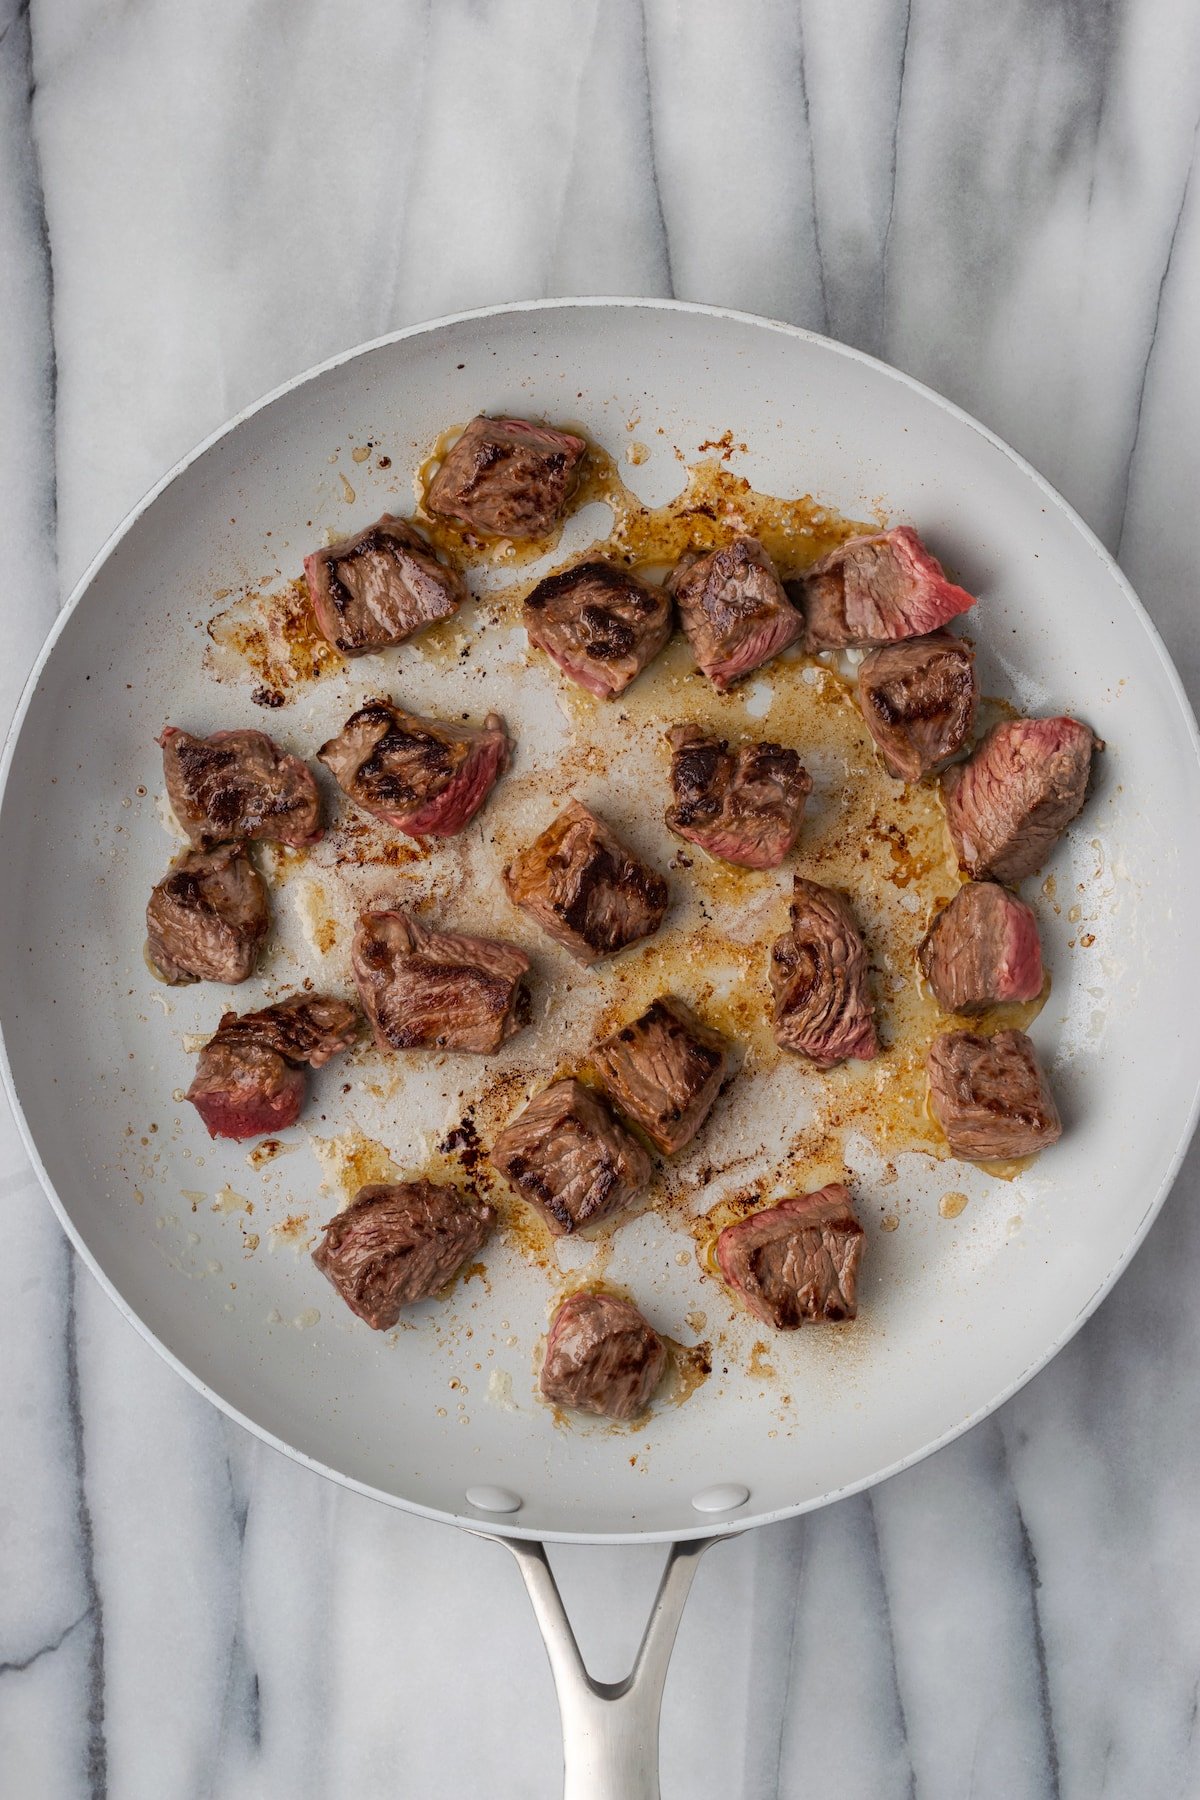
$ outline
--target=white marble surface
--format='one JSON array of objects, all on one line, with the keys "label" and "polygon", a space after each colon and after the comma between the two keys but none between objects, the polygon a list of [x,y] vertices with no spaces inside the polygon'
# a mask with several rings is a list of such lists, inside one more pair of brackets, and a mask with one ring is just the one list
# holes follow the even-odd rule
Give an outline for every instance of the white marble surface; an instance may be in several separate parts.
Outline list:
[{"label": "white marble surface", "polygon": [[[874,351],[946,391],[1034,459],[1116,551],[1200,696],[1193,519],[1200,487],[1200,187],[1194,168],[1200,95],[1200,12],[1185,0],[743,0],[452,0],[373,3],[0,0],[0,474],[6,643],[0,688],[4,717],[62,597],[119,518],[161,471],[244,402],[325,355],[414,319],[497,300],[567,292],[673,293],[793,319]],[[5,1800],[321,1799],[536,1800],[556,1792],[559,1747],[550,1679],[515,1570],[502,1550],[348,1496],[264,1449],[208,1407],[128,1328],[70,1254],[6,1121],[0,1134],[0,1796]],[[975,1434],[871,1495],[717,1549],[702,1566],[668,1686],[662,1749],[667,1800],[768,1800],[834,1790],[846,1800],[1174,1799],[1200,1794],[1200,1597],[1196,1523],[1200,1476],[1200,1157],[1193,1155],[1149,1241],[1108,1303],[1053,1366]],[[656,1575],[657,1553],[574,1551],[557,1560],[601,1672],[616,1672]]]}]

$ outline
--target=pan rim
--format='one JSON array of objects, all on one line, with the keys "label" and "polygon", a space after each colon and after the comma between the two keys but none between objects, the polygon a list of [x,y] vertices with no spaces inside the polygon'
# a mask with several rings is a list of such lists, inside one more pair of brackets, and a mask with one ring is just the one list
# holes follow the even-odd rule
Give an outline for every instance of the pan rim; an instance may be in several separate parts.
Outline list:
[{"label": "pan rim", "polygon": [[[871,1488],[925,1459],[982,1421],[1008,1401],[1063,1349],[1105,1298],[1137,1252],[1172,1187],[1200,1119],[1200,1070],[1196,1075],[1185,1120],[1162,1177],[1113,1266],[1068,1323],[1020,1373],[960,1422],[883,1468],[825,1494],[760,1513],[733,1512],[721,1519],[680,1528],[597,1532],[581,1529],[534,1529],[509,1518],[433,1508],[356,1479],[293,1446],[220,1395],[151,1331],[82,1241],[69,1210],[50,1179],[25,1116],[10,1061],[4,1019],[0,1015],[0,1075],[29,1161],[73,1248],[123,1317],[190,1386],[255,1437],[302,1465],[355,1492],[409,1513],[484,1535],[533,1541],[609,1545],[682,1542],[736,1535],[748,1529],[794,1517]],[[639,296],[569,296],[511,302],[461,311],[399,329],[340,352],[271,389],[204,438],[150,487],[100,547],[65,601],[25,683],[0,755],[0,802],[2,806],[17,745],[44,670],[70,620],[105,563],[163,493],[216,444],[282,398],[343,365],[404,340],[482,319],[563,309],[642,309],[698,315],[773,331],[813,344],[882,374],[971,429],[1009,461],[1070,524],[1114,579],[1147,637],[1182,716],[1195,761],[1200,767],[1200,728],[1181,679],[1158,630],[1119,565],[1070,503],[1020,454],[976,418],[922,382],[874,356],[799,326],[740,310],[688,301]]]}]

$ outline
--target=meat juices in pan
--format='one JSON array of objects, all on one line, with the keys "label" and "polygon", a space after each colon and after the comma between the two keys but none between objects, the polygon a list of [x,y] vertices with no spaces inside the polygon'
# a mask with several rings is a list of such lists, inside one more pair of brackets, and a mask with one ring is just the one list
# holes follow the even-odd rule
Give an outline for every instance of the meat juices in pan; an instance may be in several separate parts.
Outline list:
[{"label": "meat juices in pan", "polygon": [[1037,922],[1030,908],[1018,897],[994,882],[967,882],[934,920],[918,951],[918,961],[940,1005],[950,1012],[971,1013],[999,1004],[1031,1001],[1039,996],[1045,983]]},{"label": "meat juices in pan", "polygon": [[804,620],[789,601],[771,559],[756,538],[743,534],[708,554],[683,559],[666,584],[677,605],[681,622],[700,669],[719,691],[724,691],[770,660],[803,634]]},{"label": "meat juices in pan", "polygon": [[618,1029],[592,1051],[590,1061],[613,1104],[665,1155],[675,1154],[693,1140],[705,1122],[721,1090],[729,1067],[728,1047],[723,1037],[701,1022],[684,1003],[672,995],[657,998],[637,1020]]},{"label": "meat juices in pan", "polygon": [[215,1034],[200,1052],[196,1072],[186,1097],[196,1108],[211,1136],[239,1141],[276,1133],[297,1122],[307,1089],[307,1068],[321,1068],[332,1056],[350,1047],[358,1033],[361,1018],[353,1005],[333,997],[298,993],[264,1009],[239,1016],[231,1011],[222,1016]]},{"label": "meat juices in pan", "polygon": [[839,892],[796,876],[788,931],[777,939],[771,949],[769,975],[774,998],[774,1037],[781,1048],[805,1055],[819,1067],[828,1069],[847,1059],[872,1060],[880,1051],[870,993],[866,948],[848,901]]},{"label": "meat juices in pan", "polygon": [[975,605],[974,596],[951,582],[911,526],[899,526],[885,532],[852,537],[811,568],[803,579],[788,583],[788,592],[805,613],[805,647],[813,651],[877,645],[930,634]]},{"label": "meat juices in pan", "polygon": [[953,1155],[970,1162],[1003,1162],[1023,1159],[1053,1145],[1063,1133],[1060,1117],[1031,1040],[1021,1031],[1005,1030],[986,1037],[962,1030],[943,1033],[932,1041],[927,1059],[931,1111],[944,1131]]},{"label": "meat juices in pan", "polygon": [[1093,752],[1104,747],[1087,726],[1066,715],[1052,718],[1018,719],[997,724],[985,737],[967,762],[951,767],[942,778],[942,790],[949,830],[960,861],[972,876],[1014,882],[1039,871],[1086,799]]},{"label": "meat juices in pan", "polygon": [[205,739],[168,725],[160,736],[167,793],[176,818],[195,848],[208,849],[222,843],[251,839],[269,840],[298,848],[316,843],[321,837],[321,801],[315,779],[304,761],[284,751],[263,732],[251,729],[220,731]]},{"label": "meat juices in pan", "polygon": [[492,1164],[528,1203],[540,1211],[553,1235],[565,1235],[609,1217],[627,1206],[648,1184],[652,1171],[651,1158],[629,1131],[618,1121],[600,1094],[573,1079],[561,1079],[540,1092],[498,1136],[489,1153]]},{"label": "meat juices in pan", "polygon": [[365,911],[361,916],[352,946],[352,967],[363,1006],[379,1049],[433,1050],[490,1055],[530,1021],[531,1005],[528,986],[529,958],[517,947],[501,941],[432,931],[404,909]]},{"label": "meat juices in pan", "polygon": [[672,603],[664,589],[650,586],[624,570],[599,561],[589,561],[545,578],[528,594],[523,605],[523,618],[530,641],[544,651],[576,683],[602,699],[620,695],[667,643],[672,629]]},{"label": "meat juices in pan", "polygon": [[586,444],[583,438],[529,421],[480,415],[470,422],[443,459],[425,494],[427,512],[449,518],[470,530],[485,536],[530,539],[546,536],[560,520],[575,489]]},{"label": "meat juices in pan", "polygon": [[665,1371],[667,1356],[665,1344],[632,1302],[609,1293],[583,1290],[568,1296],[556,1309],[549,1331],[540,1379],[541,1394],[554,1405],[624,1422],[643,1412]]},{"label": "meat juices in pan", "polygon": [[694,725],[676,725],[666,735],[672,750],[671,779],[673,802],[665,814],[667,826],[676,835],[728,863],[752,869],[771,869],[779,866],[796,844],[812,782],[796,751],[768,742],[752,742],[731,750],[725,741],[713,738]]},{"label": "meat juices in pan", "polygon": [[454,1186],[417,1179],[397,1184],[373,1184],[361,1187],[350,1204],[324,1226],[322,1240],[313,1252],[313,1260],[355,1314],[375,1330],[388,1330],[396,1324],[404,1308],[437,1295],[487,1240],[497,1217],[492,1207],[471,1201]]},{"label": "meat juices in pan", "polygon": [[722,1230],[716,1245],[716,1260],[726,1283],[755,1317],[779,1330],[795,1329],[806,1323],[854,1320],[857,1313],[857,1279],[866,1239],[845,1186],[837,1182],[812,1193],[788,1198]]},{"label": "meat juices in pan", "polygon": [[243,844],[234,844],[208,852],[192,851],[177,859],[152,892],[146,911],[148,956],[161,975],[170,983],[210,981],[239,985],[253,973],[270,923],[266,889]]},{"label": "meat juices in pan", "polygon": [[591,964],[657,932],[670,900],[666,881],[624,846],[614,832],[582,803],[572,801],[549,827],[504,869],[503,882],[509,898],[582,963]]},{"label": "meat juices in pan", "polygon": [[858,668],[857,695],[865,722],[891,776],[914,783],[967,745],[974,729],[978,692],[972,648],[949,632],[942,631],[884,646],[869,653]]},{"label": "meat juices in pan", "polygon": [[440,559],[420,532],[408,521],[385,513],[377,522],[354,535],[304,557],[304,567],[312,608],[322,634],[343,655],[356,656],[400,645],[431,624],[454,615],[470,595],[460,574]]},{"label": "meat juices in pan", "polygon": [[481,729],[409,714],[382,697],[367,702],[349,718],[341,733],[321,746],[317,754],[352,801],[385,823],[413,837],[455,835],[472,819],[509,763],[511,746],[502,717],[489,712]]}]

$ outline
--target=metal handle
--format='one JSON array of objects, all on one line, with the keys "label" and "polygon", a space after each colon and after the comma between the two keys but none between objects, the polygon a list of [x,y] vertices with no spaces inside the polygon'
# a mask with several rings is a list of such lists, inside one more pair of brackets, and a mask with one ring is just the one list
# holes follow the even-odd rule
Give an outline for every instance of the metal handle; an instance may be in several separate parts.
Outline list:
[{"label": "metal handle", "polygon": [[595,1681],[586,1668],[542,1543],[500,1538],[519,1564],[544,1641],[558,1697],[563,1731],[565,1775],[564,1800],[660,1800],[658,1742],[662,1693],[678,1627],[700,1557],[716,1538],[693,1540],[672,1546],[632,1671],[621,1683]]}]

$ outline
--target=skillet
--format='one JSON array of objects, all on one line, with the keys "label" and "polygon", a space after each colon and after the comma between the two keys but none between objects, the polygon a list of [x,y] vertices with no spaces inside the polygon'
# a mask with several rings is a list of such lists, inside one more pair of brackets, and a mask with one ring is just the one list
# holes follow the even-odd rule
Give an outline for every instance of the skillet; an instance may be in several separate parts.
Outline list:
[{"label": "skillet", "polygon": [[[500,307],[406,330],[331,361],[244,412],[171,472],[122,525],[81,580],[36,666],[5,748],[0,816],[0,906],[11,950],[0,973],[4,1074],[31,1159],[71,1240],[124,1314],[196,1388],[276,1447],[360,1492],[504,1541],[518,1557],[545,1632],[566,1724],[568,1795],[653,1795],[657,1707],[676,1623],[700,1551],[719,1538],[826,1503],[906,1467],[988,1414],[1059,1350],[1099,1302],[1135,1251],[1168,1191],[1196,1119],[1200,1018],[1190,904],[1199,876],[1200,757],[1195,723],[1170,660],[1127,582],[1082,521],[1013,451],[942,398],[872,359],[792,327],[678,302],[582,300]],[[1055,987],[1034,1032],[1067,1121],[1062,1145],[1010,1182],[904,1154],[889,1168],[861,1141],[849,1146],[867,1227],[870,1279],[854,1337],[802,1331],[752,1374],[752,1324],[733,1317],[698,1266],[685,1193],[623,1226],[605,1271],[683,1343],[713,1337],[714,1374],[633,1433],[564,1428],[532,1398],[534,1360],[546,1317],[547,1271],[506,1241],[478,1278],[385,1339],[355,1324],[315,1275],[302,1245],[337,1202],[318,1194],[385,1150],[406,1168],[435,1153],[466,1079],[447,1066],[380,1089],[368,1064],[324,1070],[314,1084],[307,1126],[270,1165],[248,1166],[245,1147],[212,1145],[179,1101],[194,1035],[209,1033],[223,1002],[209,990],[157,988],[142,962],[142,903],[172,851],[155,804],[162,782],[154,738],[168,718],[203,731],[253,721],[308,756],[366,693],[385,685],[421,711],[507,712],[521,748],[510,833],[542,823],[566,724],[547,671],[528,671],[499,623],[473,666],[455,636],[434,656],[395,653],[381,673],[351,664],[262,714],[209,638],[213,613],[283,585],[326,529],[342,534],[411,501],[411,471],[446,427],[484,409],[577,423],[609,450],[645,443],[625,478],[651,504],[669,499],[705,444],[766,494],[812,493],[850,518],[911,519],[980,602],[970,621],[987,689],[1031,711],[1078,711],[1107,743],[1092,796],[1034,897]],[[638,1665],[626,1684],[598,1685],[582,1670],[542,1547],[547,1541],[642,1541],[673,1545]],[[318,880],[281,866],[275,896],[279,943],[265,979],[238,994],[239,1009],[311,966],[321,922],[332,932],[331,985],[344,985],[347,907],[332,862]],[[601,783],[621,823],[652,859],[663,840],[641,762]],[[793,1104],[771,1086],[726,1134],[769,1186],[770,1123]],[[372,893],[425,881],[449,901],[451,877],[423,867],[374,871]],[[593,506],[571,521],[558,556],[580,550],[607,525]],[[939,1216],[938,1197],[952,1184],[970,1203],[953,1224]]]}]

